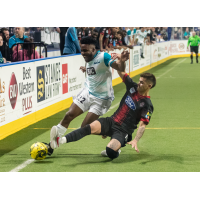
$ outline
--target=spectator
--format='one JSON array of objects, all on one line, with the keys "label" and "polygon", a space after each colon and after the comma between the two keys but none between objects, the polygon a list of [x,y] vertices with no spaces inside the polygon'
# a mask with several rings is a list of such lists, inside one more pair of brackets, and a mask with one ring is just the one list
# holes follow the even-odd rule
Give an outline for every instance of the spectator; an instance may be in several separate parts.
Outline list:
[{"label": "spectator", "polygon": [[163,27],[162,32],[161,30],[161,35],[164,40],[167,41],[168,39],[167,27]]},{"label": "spectator", "polygon": [[10,55],[10,51],[8,46],[7,46],[5,41],[3,41],[3,37],[1,35],[0,38],[0,51],[3,57],[3,58],[7,59],[5,60],[10,62],[11,60]]},{"label": "spectator", "polygon": [[184,34],[184,39],[188,39],[190,36],[189,28],[187,27]]},{"label": "spectator", "polygon": [[155,41],[160,42],[164,42],[165,41],[160,33],[158,36],[157,34],[157,40]]},{"label": "spectator", "polygon": [[81,51],[78,38],[77,35],[77,31],[75,27],[69,27],[66,34],[65,35],[65,43],[63,53],[65,55],[79,53],[81,53]]},{"label": "spectator", "polygon": [[168,42],[171,38],[172,27],[168,27],[167,29],[168,35]]},{"label": "spectator", "polygon": [[0,36],[0,64],[6,63],[6,59],[4,58],[1,51],[1,47],[3,46],[3,38],[1,34]]},{"label": "spectator", "polygon": [[181,39],[181,29],[177,29],[179,30],[175,29],[174,35],[174,39],[178,39],[177,40]]},{"label": "spectator", "polygon": [[156,28],[152,27],[148,30],[147,34],[148,42],[147,44],[155,44],[156,43],[156,39],[157,35],[155,31],[155,29]]},{"label": "spectator", "polygon": [[24,43],[24,39],[27,38],[28,38],[28,37],[24,35],[24,27],[15,27],[15,35],[10,38],[9,41],[9,46],[10,50],[12,47],[12,51],[14,51],[14,48],[17,47],[12,45],[15,45],[17,43]]},{"label": "spectator", "polygon": [[86,36],[86,27],[79,27],[81,28],[77,28],[77,34],[79,42],[80,42],[81,38],[85,36]]},{"label": "spectator", "polygon": [[6,43],[7,47],[8,46],[8,42],[10,37],[9,34],[9,30],[6,28],[2,28],[1,31],[3,34],[3,39]]},{"label": "spectator", "polygon": [[[92,36],[92,33],[95,28],[96,27],[88,27],[90,28],[86,28],[85,32],[85,36]],[[97,29],[96,28],[96,30],[97,30]]]},{"label": "spectator", "polygon": [[158,36],[161,32],[161,27],[156,27],[155,30],[155,31]]},{"label": "spectator", "polygon": [[[38,52],[34,49],[34,45],[33,44],[29,45],[31,44],[25,44],[28,43],[33,43],[33,39],[29,38],[25,38],[23,46],[23,51],[22,49],[22,45],[18,45],[17,48],[14,49],[13,56],[13,61],[21,61],[25,60],[38,59],[40,58],[40,56]],[[41,56],[42,59],[44,57],[42,56]],[[17,52],[18,50],[18,53]],[[18,55],[18,58],[17,56]]]},{"label": "spectator", "polygon": [[144,27],[141,27],[141,30],[139,30],[136,32],[138,41],[138,45],[142,46],[141,47],[140,52],[141,50],[141,54],[140,54],[142,59],[143,58],[145,57],[143,56],[144,44],[147,36],[147,32],[144,31]]},{"label": "spectator", "polygon": [[97,40],[98,34],[98,29],[95,28],[92,32],[91,35],[87,35],[90,36],[96,40]]},{"label": "spectator", "polygon": [[6,63],[5,57],[4,59],[2,55],[0,51],[0,64]]},{"label": "spectator", "polygon": [[60,34],[60,51],[61,55],[63,55],[63,51],[65,42],[65,35],[69,27],[56,27],[56,31]]}]

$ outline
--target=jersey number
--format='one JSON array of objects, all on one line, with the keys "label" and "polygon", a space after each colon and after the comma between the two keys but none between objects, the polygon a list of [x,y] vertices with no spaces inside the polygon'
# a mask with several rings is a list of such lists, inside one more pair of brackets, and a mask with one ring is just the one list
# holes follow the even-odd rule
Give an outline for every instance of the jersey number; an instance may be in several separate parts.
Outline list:
[{"label": "jersey number", "polygon": [[83,103],[86,99],[84,97],[80,96],[79,98],[78,96],[78,101],[83,104]]}]

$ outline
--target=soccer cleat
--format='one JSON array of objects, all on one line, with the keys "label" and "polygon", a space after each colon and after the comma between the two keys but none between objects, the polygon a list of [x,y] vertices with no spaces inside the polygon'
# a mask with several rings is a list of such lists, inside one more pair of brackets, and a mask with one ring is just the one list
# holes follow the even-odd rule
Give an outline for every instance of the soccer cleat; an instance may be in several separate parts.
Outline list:
[{"label": "soccer cleat", "polygon": [[197,58],[196,63],[198,63],[198,59]]},{"label": "soccer cleat", "polygon": [[193,64],[193,62],[192,60],[190,64]]},{"label": "soccer cleat", "polygon": [[[108,156],[106,152],[106,150],[103,150],[101,153],[101,154],[103,157],[107,157]],[[118,151],[119,155],[121,152],[120,148]]]},{"label": "soccer cleat", "polygon": [[47,154],[50,156],[52,155],[54,150],[51,148],[50,143],[48,144],[44,142],[41,142],[47,146],[48,152]]},{"label": "soccer cleat", "polygon": [[50,132],[50,145],[52,149],[55,149],[59,147],[59,138],[62,136],[58,133],[58,129],[57,126],[53,126]]}]

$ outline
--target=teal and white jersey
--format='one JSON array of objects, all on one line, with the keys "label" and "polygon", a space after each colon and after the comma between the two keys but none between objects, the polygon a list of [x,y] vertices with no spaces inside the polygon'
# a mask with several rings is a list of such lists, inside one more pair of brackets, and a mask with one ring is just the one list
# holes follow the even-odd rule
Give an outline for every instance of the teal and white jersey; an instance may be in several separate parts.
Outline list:
[{"label": "teal and white jersey", "polygon": [[107,53],[98,51],[94,57],[92,61],[88,62],[86,65],[86,69],[87,75],[85,83],[86,88],[87,88],[92,95],[98,98],[106,100],[109,99],[114,100],[114,93],[112,85],[112,75],[111,64],[115,61],[112,61],[111,57],[112,56]]},{"label": "teal and white jersey", "polygon": [[141,32],[141,30],[137,30],[136,33],[138,40],[139,43],[144,43],[144,38],[146,38],[147,34],[147,32],[143,31],[145,32]]}]

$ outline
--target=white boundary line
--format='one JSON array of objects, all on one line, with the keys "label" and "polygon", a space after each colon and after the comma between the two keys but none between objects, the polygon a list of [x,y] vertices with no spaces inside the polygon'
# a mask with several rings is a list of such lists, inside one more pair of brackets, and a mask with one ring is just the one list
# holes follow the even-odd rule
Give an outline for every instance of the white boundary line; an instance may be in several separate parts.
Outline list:
[{"label": "white boundary line", "polygon": [[162,74],[159,76],[155,78],[158,79],[164,75],[166,74],[173,69],[178,65],[187,59],[186,57],[185,59],[184,59],[175,65],[173,67]]},{"label": "white boundary line", "polygon": [[26,166],[30,164],[34,161],[36,161],[34,159],[30,159],[26,161],[20,165],[10,171],[11,172],[18,172],[22,169],[26,167]]}]

